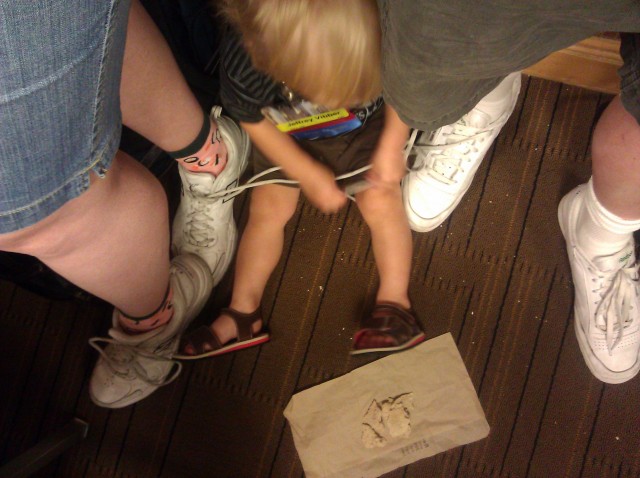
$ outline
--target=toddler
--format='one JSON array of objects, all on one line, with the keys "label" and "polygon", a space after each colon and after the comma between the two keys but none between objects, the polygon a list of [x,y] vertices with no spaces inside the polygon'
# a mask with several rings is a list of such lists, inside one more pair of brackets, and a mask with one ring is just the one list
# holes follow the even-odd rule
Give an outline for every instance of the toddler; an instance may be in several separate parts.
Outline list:
[{"label": "toddler", "polygon": [[255,175],[278,165],[279,171],[268,173],[264,179],[293,179],[298,185],[268,184],[259,186],[252,191],[248,223],[239,244],[231,303],[209,327],[200,327],[184,338],[180,358],[202,358],[234,351],[266,342],[270,338],[263,328],[260,305],[266,284],[281,255],[286,224],[295,212],[300,192],[314,205],[327,214],[336,212],[346,204],[347,196],[336,181],[336,176],[371,165],[366,174],[349,179],[359,185],[366,176],[367,188],[356,188],[355,200],[371,232],[373,251],[380,279],[373,312],[362,320],[362,328],[354,334],[353,353],[402,350],[425,340],[414,314],[408,295],[412,248],[412,239],[402,200],[400,182],[405,172],[403,149],[409,132],[393,109],[381,101],[380,24],[375,0],[228,0],[221,8],[233,27],[222,47],[221,80],[221,99],[226,112],[246,130],[253,144],[252,160]]}]

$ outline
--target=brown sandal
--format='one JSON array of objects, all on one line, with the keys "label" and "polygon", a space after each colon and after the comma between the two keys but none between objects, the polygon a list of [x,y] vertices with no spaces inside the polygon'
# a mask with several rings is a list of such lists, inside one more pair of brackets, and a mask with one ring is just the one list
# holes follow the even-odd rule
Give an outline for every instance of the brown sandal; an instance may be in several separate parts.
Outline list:
[{"label": "brown sandal", "polygon": [[[270,337],[268,333],[264,331],[254,336],[252,329],[252,325],[257,321],[262,320],[260,308],[249,314],[243,313],[231,308],[225,308],[221,310],[220,315],[226,315],[232,318],[235,323],[237,331],[237,338],[226,344],[222,344],[218,336],[207,326],[200,326],[183,338],[180,347],[180,353],[173,356],[178,359],[192,360],[215,356],[240,350],[246,348],[256,346],[269,341]],[[187,346],[191,346],[195,352],[194,354],[186,354],[185,350]],[[204,345],[208,345],[207,349]]]},{"label": "brown sandal", "polygon": [[[390,302],[381,302],[376,304],[371,315],[362,321],[363,327],[355,333],[353,338],[354,346],[351,352],[352,355],[374,352],[395,352],[415,346],[425,340],[425,336],[417,322],[414,312],[410,309],[406,309],[397,304]],[[367,335],[383,336],[391,339],[391,345],[370,347],[366,347]]]}]

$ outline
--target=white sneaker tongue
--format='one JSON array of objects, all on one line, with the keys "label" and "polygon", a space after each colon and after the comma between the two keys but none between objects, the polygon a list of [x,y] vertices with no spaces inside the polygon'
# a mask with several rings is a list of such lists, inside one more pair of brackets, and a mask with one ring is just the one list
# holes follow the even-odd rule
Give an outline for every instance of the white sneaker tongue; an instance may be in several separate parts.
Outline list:
[{"label": "white sneaker tongue", "polygon": [[212,189],[214,183],[216,179],[216,177],[208,173],[199,172],[195,173],[191,173],[189,176],[189,180],[190,184],[196,187],[207,191]]},{"label": "white sneaker tongue", "polygon": [[629,245],[616,254],[605,256],[598,256],[593,259],[593,262],[600,271],[612,271],[627,267],[632,266],[634,261],[633,246]]}]

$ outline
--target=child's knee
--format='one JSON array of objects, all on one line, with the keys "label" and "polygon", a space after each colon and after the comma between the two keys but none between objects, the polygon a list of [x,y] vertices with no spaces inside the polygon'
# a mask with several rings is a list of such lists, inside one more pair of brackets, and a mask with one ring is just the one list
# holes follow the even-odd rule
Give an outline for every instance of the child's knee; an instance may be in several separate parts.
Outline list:
[{"label": "child's knee", "polygon": [[282,190],[262,191],[258,188],[254,192],[251,198],[250,209],[250,220],[255,222],[268,223],[284,227],[294,214],[296,210],[298,195],[297,190],[292,188],[287,188]]},{"label": "child's knee", "polygon": [[370,188],[358,194],[356,197],[357,204],[362,214],[367,222],[371,219],[379,218],[397,209],[397,203],[401,203],[402,200],[400,187],[396,188]]}]

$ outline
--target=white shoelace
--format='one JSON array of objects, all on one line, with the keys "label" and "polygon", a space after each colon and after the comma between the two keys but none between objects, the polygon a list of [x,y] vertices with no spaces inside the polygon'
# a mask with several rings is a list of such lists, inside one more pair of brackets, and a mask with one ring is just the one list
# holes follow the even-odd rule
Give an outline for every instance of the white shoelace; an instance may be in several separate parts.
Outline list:
[{"label": "white shoelace", "polygon": [[432,165],[427,169],[427,173],[436,180],[447,185],[455,184],[458,173],[465,173],[465,165],[474,161],[473,155],[479,153],[480,146],[489,138],[495,130],[502,127],[505,121],[499,120],[485,128],[479,128],[467,125],[461,121],[442,127],[443,134],[441,139],[444,144],[432,145],[415,144],[419,130],[413,131],[407,146],[408,152],[413,148],[416,152],[415,162],[411,170],[418,171],[428,166],[425,161],[429,154],[434,152]]},{"label": "white shoelace", "polygon": [[427,171],[429,175],[438,181],[448,185],[455,184],[458,173],[465,173],[465,166],[474,160],[473,155],[477,155],[482,144],[491,135],[492,129],[481,130],[459,124],[455,124],[452,131],[445,136],[446,143],[442,145],[414,145],[415,150],[423,154],[417,157],[420,169],[424,166],[422,158],[426,158],[428,154],[434,152],[432,165]]},{"label": "white shoelace", "polygon": [[[262,177],[281,169],[280,167],[273,167],[255,175],[249,179],[245,184],[236,187],[223,190],[208,194],[205,197],[209,199],[223,198],[228,200],[240,194],[250,188],[268,184],[298,184],[298,181],[285,179],[276,179],[257,181]],[[363,167],[336,177],[337,182],[338,181],[344,180],[360,174],[370,169],[369,165]],[[350,199],[354,199],[351,195],[347,194]]]},{"label": "white shoelace", "polygon": [[[89,344],[101,355],[114,374],[123,378],[131,378],[131,371],[137,378],[150,385],[160,387],[168,384],[172,382],[180,375],[182,368],[182,364],[178,361],[143,350],[133,345],[124,344],[112,338],[94,337],[89,340]],[[160,362],[171,362],[174,366],[173,371],[168,376],[156,379],[149,377],[145,368],[138,363],[137,357],[141,357]],[[101,343],[113,345],[110,351],[112,353],[107,353],[104,348],[99,345]],[[127,369],[124,373],[122,368]]]},{"label": "white shoelace", "polygon": [[[245,184],[212,193],[208,193],[201,195],[203,198],[210,199],[223,198],[229,200],[240,194],[250,188],[270,184],[288,184],[295,185],[299,181],[284,179],[259,180],[260,178],[277,171],[282,168],[276,166],[255,175],[247,180]],[[403,155],[405,163],[413,147],[418,134],[419,130],[413,129],[403,151]],[[368,165],[336,177],[336,181],[341,181],[363,173],[370,169],[371,165]],[[364,187],[362,183],[357,183],[358,187],[354,188],[355,192],[351,193],[348,186],[345,191],[350,200],[355,200],[353,195]],[[492,131],[492,128],[485,131]],[[414,147],[420,147],[418,144]],[[477,127],[475,131],[477,134]],[[442,147],[437,148],[442,149]]]},{"label": "white shoelace", "polygon": [[[259,178],[281,169],[280,167],[273,167],[252,177],[243,185],[211,193],[200,194],[197,187],[191,187],[191,191],[196,193],[192,197],[191,207],[185,219],[184,233],[188,242],[193,245],[199,247],[212,248],[218,240],[218,236],[214,218],[209,209],[216,199],[223,199],[230,200],[247,189],[267,184],[297,184],[297,181],[284,179],[275,179],[258,181]],[[349,199],[355,200],[354,195],[368,186],[363,181],[352,186],[358,188],[350,190],[351,185],[347,186],[345,193]],[[342,180],[362,173],[371,167],[367,166],[340,176],[335,180]]]},{"label": "white shoelace", "polygon": [[187,215],[184,229],[184,233],[187,237],[188,242],[193,245],[200,247],[211,247],[215,245],[218,240],[218,235],[213,233],[217,230],[214,224],[216,220],[209,212],[210,203],[203,201],[199,198],[191,202],[191,207]]},{"label": "white shoelace", "polygon": [[[634,319],[631,313],[634,307],[633,303],[635,298],[638,279],[637,266],[622,268],[609,277],[602,274],[597,274],[597,278],[592,278],[594,282],[599,281],[598,287],[591,292],[599,293],[601,299],[596,301],[597,307],[595,312],[596,326],[605,333],[607,348],[610,354],[623,338],[624,332],[632,323]],[[596,267],[592,266],[590,273],[597,271]]]},{"label": "white shoelace", "polygon": [[[217,203],[227,194],[229,190],[225,190],[212,193],[206,190],[205,186],[198,184],[189,184],[190,207],[186,214],[183,231],[185,237],[188,243],[197,247],[202,247],[210,249],[218,242],[220,232],[215,223],[217,222],[221,211],[225,211],[225,208],[220,208],[223,202]],[[228,222],[228,217],[227,220],[223,217],[222,223]],[[228,208],[232,208],[232,203],[228,203]],[[217,212],[217,214],[212,214],[212,212]]]}]

